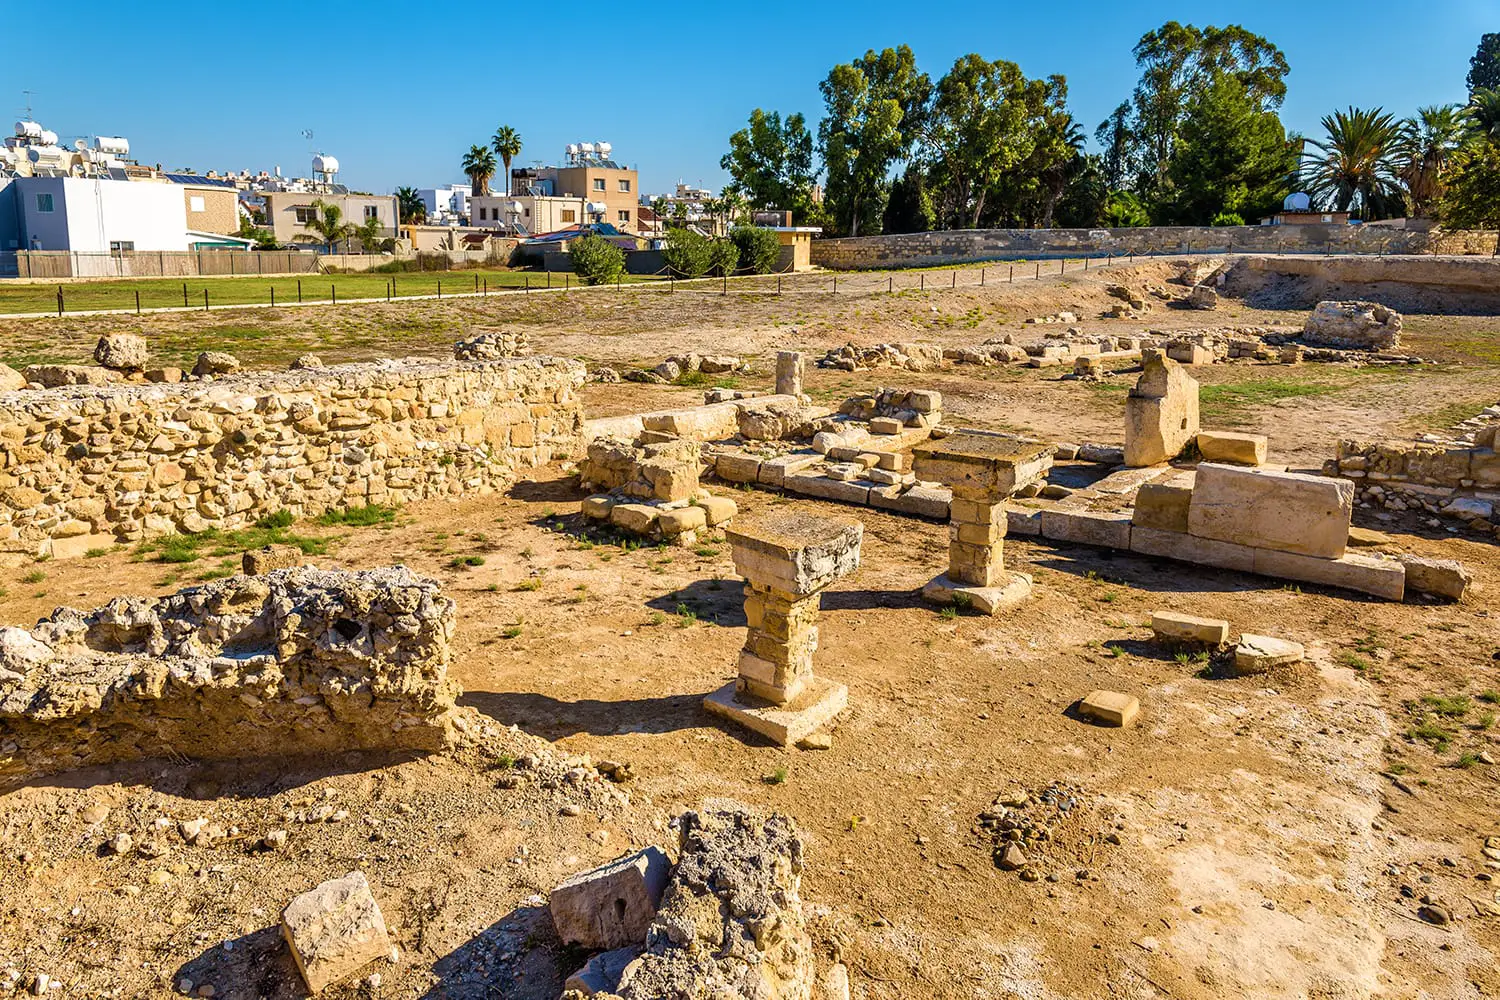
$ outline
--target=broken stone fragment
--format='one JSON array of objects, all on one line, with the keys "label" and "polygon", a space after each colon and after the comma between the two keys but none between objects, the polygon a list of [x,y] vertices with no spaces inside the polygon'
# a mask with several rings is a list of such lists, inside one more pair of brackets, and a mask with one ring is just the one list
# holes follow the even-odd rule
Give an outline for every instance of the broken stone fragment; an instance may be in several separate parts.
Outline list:
[{"label": "broken stone fragment", "polygon": [[1229,623],[1223,620],[1199,617],[1175,612],[1160,611],[1153,613],[1152,620],[1153,633],[1159,641],[1174,643],[1193,643],[1217,647],[1228,640]]},{"label": "broken stone fragment", "polygon": [[1244,633],[1235,650],[1235,671],[1241,674],[1252,674],[1261,673],[1273,668],[1302,662],[1305,654],[1304,647],[1299,643],[1275,638]]},{"label": "broken stone fragment", "polygon": [[627,966],[641,954],[641,948],[638,944],[600,953],[592,956],[582,968],[568,977],[564,984],[564,990],[574,990],[586,997],[612,993],[618,986],[622,974]]},{"label": "broken stone fragment", "polygon": [[192,372],[195,376],[228,374],[237,371],[240,367],[240,362],[236,357],[226,352],[208,351],[199,354]]},{"label": "broken stone fragment", "polygon": [[244,551],[242,555],[242,572],[248,576],[262,576],[277,570],[288,569],[303,565],[306,558],[299,546],[272,544],[258,549]]},{"label": "broken stone fragment", "polygon": [[391,955],[391,946],[385,922],[364,874],[356,870],[341,878],[326,881],[293,900],[282,913],[281,927],[298,969],[310,992],[317,993],[331,984],[351,975],[371,962]]},{"label": "broken stone fragment", "polygon": [[640,943],[656,914],[671,866],[667,856],[657,847],[648,847],[592,870],[571,877],[553,889],[549,901],[549,910],[560,938],[567,944],[577,944],[590,949],[614,949]]},{"label": "broken stone fragment", "polygon": [[95,359],[102,367],[122,371],[140,371],[145,368],[148,357],[148,351],[145,339],[137,335],[125,333],[115,333],[101,336],[95,347],[94,354]]}]

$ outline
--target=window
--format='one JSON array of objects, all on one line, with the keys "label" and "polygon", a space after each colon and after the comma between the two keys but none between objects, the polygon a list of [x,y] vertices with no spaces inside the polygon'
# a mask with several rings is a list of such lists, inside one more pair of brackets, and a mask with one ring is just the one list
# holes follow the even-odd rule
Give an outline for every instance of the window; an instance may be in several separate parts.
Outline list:
[{"label": "window", "polygon": [[478,212],[478,219],[482,221],[487,218],[487,210],[484,206],[480,206]]},{"label": "window", "polygon": [[201,213],[205,211],[205,198],[202,196],[189,196],[189,205],[190,211],[197,213]]},{"label": "window", "polygon": [[630,210],[620,210],[618,213],[618,221],[624,223],[630,223]]},{"label": "window", "polygon": [[618,190],[622,193],[629,193],[631,189],[631,183],[629,179],[620,179],[618,182]]},{"label": "window", "polygon": [[296,221],[300,224],[306,225],[314,221],[318,216],[317,209],[310,206],[295,206],[294,211]]},{"label": "window", "polygon": [[50,213],[54,211],[53,195],[50,193],[38,193],[36,197],[37,211],[43,213]]},{"label": "window", "polygon": [[605,178],[593,178],[593,190],[600,192],[604,192],[606,188]]},{"label": "window", "polygon": [[113,254],[119,254],[123,252],[133,252],[135,249],[133,241],[110,241],[110,252]]},{"label": "window", "polygon": [[565,223],[572,223],[576,221],[576,214],[575,210],[569,209],[563,209],[561,212],[561,221]]},{"label": "window", "polygon": [[524,209],[525,217],[530,218],[531,214],[530,207]]},{"label": "window", "polygon": [[364,207],[364,217],[366,220],[378,218],[378,206],[368,205]]}]

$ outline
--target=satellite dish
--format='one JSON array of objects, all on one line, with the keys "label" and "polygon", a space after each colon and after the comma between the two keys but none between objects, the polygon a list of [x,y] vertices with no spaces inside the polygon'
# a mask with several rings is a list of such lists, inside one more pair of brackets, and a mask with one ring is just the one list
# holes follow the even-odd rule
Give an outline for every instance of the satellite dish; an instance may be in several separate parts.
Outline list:
[{"label": "satellite dish", "polygon": [[73,145],[74,149],[81,152],[87,150],[87,143],[84,139],[81,138],[74,140]]},{"label": "satellite dish", "polygon": [[1287,196],[1284,201],[1284,210],[1291,211],[1306,211],[1310,210],[1311,204],[1310,196],[1306,193],[1300,192],[1296,192]]}]

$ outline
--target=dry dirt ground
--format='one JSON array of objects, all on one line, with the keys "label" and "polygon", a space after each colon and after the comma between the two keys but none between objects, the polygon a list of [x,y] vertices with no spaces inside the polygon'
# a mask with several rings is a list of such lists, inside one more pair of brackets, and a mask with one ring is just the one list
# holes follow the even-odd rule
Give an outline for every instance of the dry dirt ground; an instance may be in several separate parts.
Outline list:
[{"label": "dry dirt ground", "polygon": [[[454,671],[476,716],[474,745],[458,753],[396,762],[372,757],[217,765],[178,760],[48,780],[0,797],[0,969],[61,978],[60,996],[161,995],[187,981],[220,997],[299,995],[274,925],[280,905],[317,881],[358,867],[369,873],[401,956],[332,996],[551,998],[579,957],[558,947],[538,900],[561,877],[641,843],[672,844],[667,820],[711,795],[727,795],[794,815],[809,839],[803,894],[820,958],[849,964],[856,998],[1283,997],[1475,997],[1500,995],[1500,870],[1480,853],[1497,820],[1500,622],[1490,608],[1500,575],[1495,545],[1433,531],[1393,536],[1399,548],[1464,560],[1480,589],[1463,603],[1393,603],[1081,547],[1010,539],[1007,563],[1037,576],[1033,600],[1003,618],[943,617],[914,594],[945,563],[945,526],[866,510],[863,568],[825,593],[818,671],[850,685],[850,705],[827,752],[783,751],[709,719],[700,698],[730,678],[745,619],[727,545],[639,549],[586,533],[568,468],[534,470],[505,495],[414,505],[382,527],[295,530],[334,538],[320,564],[359,567],[400,561],[442,580],[460,607]],[[1095,278],[893,295],[708,296],[547,302],[548,315],[503,315],[537,300],[443,313],[449,325],[527,322],[536,349],[622,365],[694,349],[764,358],[774,347],[926,339],[959,345],[1018,330],[1025,316],[1075,307],[1090,330],[1204,325],[1205,315],[1158,311],[1148,324],[1095,320],[1104,296]],[[1209,424],[1265,430],[1275,459],[1316,467],[1342,435],[1435,430],[1500,399],[1500,340],[1484,317],[1409,317],[1407,348],[1442,365],[1395,369],[1229,365],[1200,370]],[[811,391],[824,400],[879,384],[942,388],[951,422],[1023,430],[1055,439],[1119,442],[1125,378],[1095,388],[1042,371],[951,368],[940,374],[816,372]],[[90,559],[42,564],[4,585],[0,621],[29,623],[59,604],[90,607],[121,593],[165,592],[222,567],[214,558],[169,566],[123,549]],[[1242,679],[1156,646],[1145,623],[1158,607],[1205,615],[1307,644],[1310,663],[1294,671]],[[1078,806],[1056,826],[1033,883],[997,868],[977,818],[998,799],[1064,782]],[[298,330],[240,353],[270,363],[316,348],[330,361],[376,352],[348,331],[391,319],[353,311],[296,320]],[[685,404],[702,390],[625,384],[585,390],[591,415]],[[1143,715],[1131,730],[1100,729],[1078,720],[1071,706],[1096,687],[1138,695]],[[583,756],[627,762],[636,777],[624,785],[515,779]],[[102,327],[78,321],[7,329],[7,340],[77,357]],[[189,847],[153,822],[202,815],[240,831],[212,847]],[[821,506],[759,491],[733,493],[746,512]],[[1302,314],[1254,312],[1232,304],[1211,323],[1294,323]],[[167,852],[110,857],[100,845],[122,830]],[[188,352],[213,334],[177,318],[164,336]],[[441,352],[454,327],[388,347]],[[1453,914],[1444,927],[1417,918],[1425,896]],[[282,851],[254,847],[270,828],[290,831]],[[739,384],[762,389],[770,380],[764,360]]]}]

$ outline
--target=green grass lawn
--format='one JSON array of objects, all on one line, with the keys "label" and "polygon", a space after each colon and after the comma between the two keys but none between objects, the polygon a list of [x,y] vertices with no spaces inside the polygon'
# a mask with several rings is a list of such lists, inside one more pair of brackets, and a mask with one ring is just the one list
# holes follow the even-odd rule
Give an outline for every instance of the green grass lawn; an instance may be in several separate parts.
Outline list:
[{"label": "green grass lawn", "polygon": [[[543,288],[550,286],[548,273],[478,269],[446,272],[407,272],[396,274],[312,274],[296,276],[166,279],[146,278],[63,283],[64,312],[103,309],[135,309],[138,291],[142,308],[184,306],[184,287],[188,306],[202,308],[206,289],[210,305],[270,304],[273,290],[277,305],[298,302],[299,289],[303,301],[328,301],[336,295],[338,299],[384,298],[394,278],[393,298],[438,294],[440,282],[442,293],[472,293],[478,290],[515,289],[524,287]],[[57,312],[58,284],[0,284],[0,314]],[[577,277],[558,273],[550,274],[551,287],[580,283]],[[654,279],[625,275],[621,283],[634,283]]]}]

